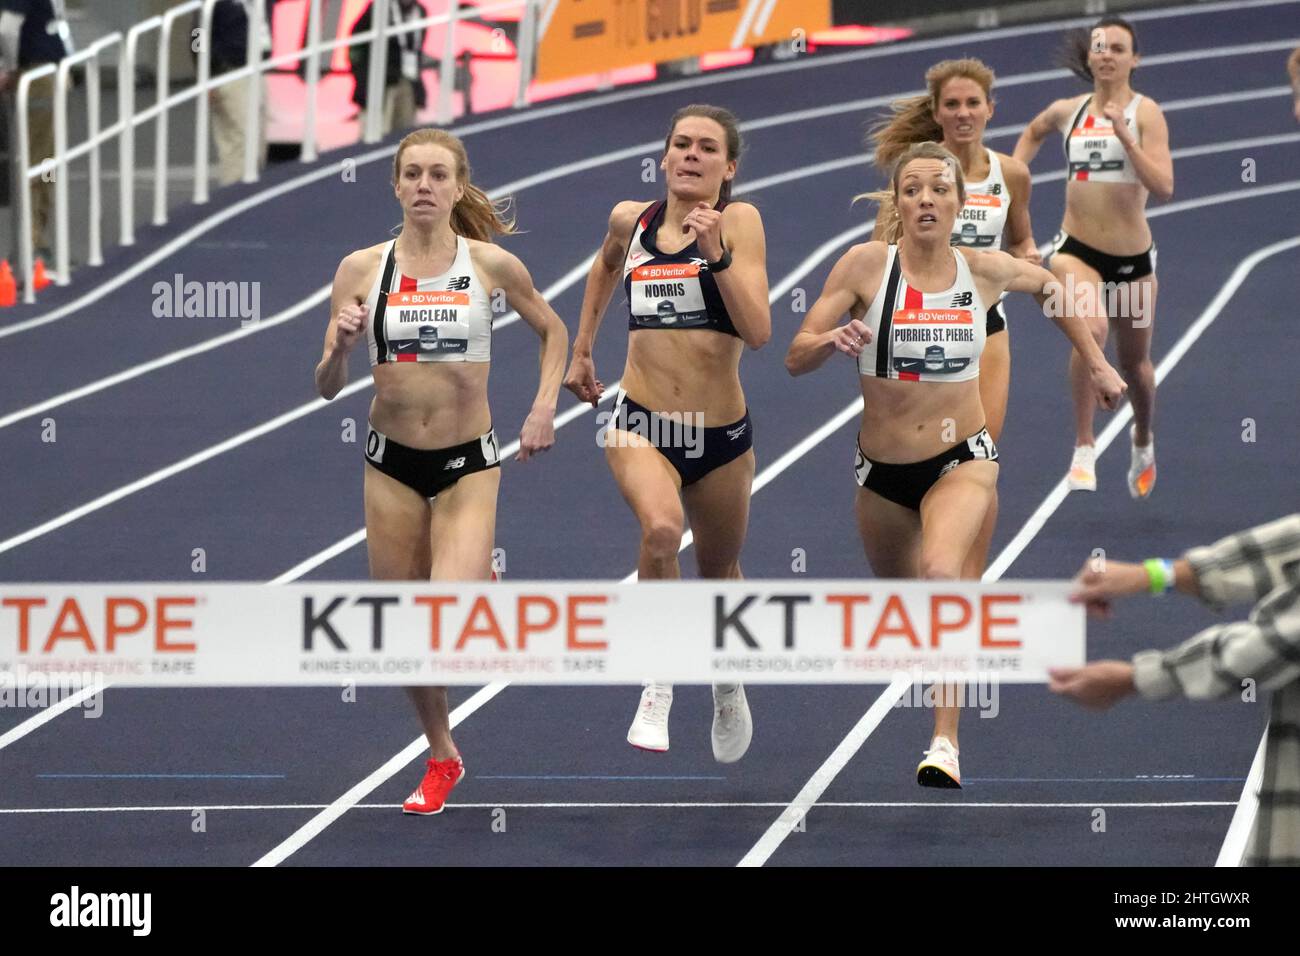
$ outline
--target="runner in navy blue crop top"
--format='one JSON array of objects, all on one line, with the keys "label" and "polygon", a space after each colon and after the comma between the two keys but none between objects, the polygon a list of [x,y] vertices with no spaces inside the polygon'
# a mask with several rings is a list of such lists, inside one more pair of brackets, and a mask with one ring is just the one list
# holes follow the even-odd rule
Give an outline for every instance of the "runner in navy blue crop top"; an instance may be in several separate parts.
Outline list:
[{"label": "runner in navy blue crop top", "polygon": [[[595,407],[606,389],[596,376],[593,348],[597,329],[621,278],[627,298],[629,328],[626,361],[613,411],[598,414],[598,441],[621,492],[640,523],[638,573],[641,579],[679,579],[678,555],[685,521],[689,519],[700,578],[738,578],[755,463],[752,425],[737,371],[744,346],[758,348],[770,338],[771,328],[762,220],[752,204],[728,201],[740,151],[739,123],[727,110],[708,106],[687,106],[673,116],[660,165],[668,188],[665,199],[620,202],[611,213],[608,232],[589,275],[570,367],[563,384]],[[742,685],[714,685],[713,753],[720,762],[737,761],[749,747],[752,725]],[[657,752],[667,751],[672,685],[648,682],[627,738],[634,747]]]},{"label": "runner in navy blue crop top", "polygon": [[[703,328],[739,337],[713,275],[696,239],[676,253],[664,253],[658,247],[654,237],[662,226],[668,204],[666,200],[659,200],[649,206],[637,220],[624,263],[624,289],[629,305],[628,329],[682,329]],[[714,208],[721,213],[727,203],[723,199]]]}]

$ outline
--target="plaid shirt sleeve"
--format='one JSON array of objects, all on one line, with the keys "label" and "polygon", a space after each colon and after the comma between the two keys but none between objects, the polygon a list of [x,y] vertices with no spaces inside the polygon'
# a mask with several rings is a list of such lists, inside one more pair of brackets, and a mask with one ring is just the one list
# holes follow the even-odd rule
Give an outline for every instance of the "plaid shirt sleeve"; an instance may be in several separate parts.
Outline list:
[{"label": "plaid shirt sleeve", "polygon": [[1243,679],[1252,678],[1262,689],[1275,689],[1300,679],[1300,513],[1267,524],[1227,537],[1210,546],[1191,549],[1186,556],[1195,573],[1204,600],[1217,608],[1232,602],[1257,601],[1247,620],[1214,625],[1169,651],[1147,650],[1134,655],[1134,680],[1139,693],[1154,700],[1180,696],[1201,699],[1222,697],[1241,692]]}]

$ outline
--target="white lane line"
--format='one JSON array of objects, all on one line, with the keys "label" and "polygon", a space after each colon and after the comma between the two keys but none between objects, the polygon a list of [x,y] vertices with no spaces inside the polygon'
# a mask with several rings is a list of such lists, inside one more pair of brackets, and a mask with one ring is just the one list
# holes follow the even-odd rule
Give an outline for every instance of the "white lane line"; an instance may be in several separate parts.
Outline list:
[{"label": "white lane line", "polygon": [[0,750],[21,739],[51,720],[101,692],[105,687],[92,687],[82,689],[33,715],[0,736]]},{"label": "white lane line", "polygon": [[290,321],[328,301],[331,287],[326,286],[313,293],[307,298],[265,320],[171,352],[9,413],[0,417],[0,429],[149,373]]},{"label": "white lane line", "polygon": [[1254,757],[1239,800],[1216,861],[1215,867],[1242,867],[1246,855],[1248,842],[1258,808],[1258,798],[1262,780],[1268,730],[1264,731]]},{"label": "white lane line", "polygon": [[[1275,254],[1300,246],[1300,236],[1261,248],[1242,261],[1224,286],[1156,369],[1157,386],[1162,381],[1201,334],[1215,319],[1248,276],[1259,263]],[[1240,866],[1246,851],[1246,845],[1258,811],[1258,797],[1267,731],[1264,731],[1234,816],[1221,847],[1215,866]],[[1063,478],[1021,529],[995,564],[1000,575],[1015,560],[1063,501],[1069,491]],[[1131,407],[1126,404],[1098,438],[1098,456],[1114,441],[1132,416]]]},{"label": "white lane line", "polygon": [[[921,808],[939,810],[984,809],[1015,809],[1106,808],[1169,808],[1234,806],[1234,801],[1112,802],[1103,800],[1079,802],[822,802],[817,807],[832,809],[912,809]],[[719,802],[531,802],[447,803],[448,809],[703,809],[774,808],[787,806],[784,802]],[[197,803],[188,805],[23,808],[0,808],[0,816],[9,815],[122,813],[157,813],[205,811],[299,811],[328,809],[328,804],[288,804],[208,805]],[[400,804],[357,803],[350,809],[391,811],[401,808]]]},{"label": "white lane line", "polygon": [[[1243,259],[1201,314],[1156,366],[1155,379],[1158,387],[1201,335],[1217,317],[1256,266],[1269,257],[1300,245],[1300,236],[1265,246]],[[1067,479],[1062,477],[985,573],[984,580],[994,581],[1007,571],[1069,494]],[[1132,406],[1126,402],[1115,414],[1097,438],[1097,457],[1101,456],[1132,418]],[[1172,212],[1172,204],[1155,212]]]},{"label": "white lane line", "polygon": [[[899,681],[891,685],[849,734],[853,741],[847,748],[843,743],[822,768],[828,772],[823,778],[816,775],[807,785],[787,811],[781,815],[746,858],[748,865],[762,865],[803,815],[807,809],[826,788],[835,776],[857,751],[875,727],[906,689],[908,683]],[[402,769],[424,749],[424,737],[417,737],[407,748],[337,800],[320,817],[325,820],[316,827],[315,820],[297,831],[255,865],[275,865],[290,856],[346,812],[348,801],[354,804]],[[303,574],[330,558],[342,553],[341,545],[349,541],[364,542],[364,528],[295,567],[296,574]],[[861,403],[860,398],[819,428],[817,434],[830,434],[851,418]],[[755,488],[751,490],[751,495],[795,461],[788,453],[776,461],[766,472],[755,481]],[[503,691],[507,684],[500,683],[484,689],[485,696],[480,705]],[[784,294],[783,288],[789,285],[791,277],[787,276],[773,288],[770,299],[773,303],[778,296]],[[845,242],[845,233],[824,244],[819,250],[827,250],[827,255],[838,247],[832,242]],[[809,257],[795,270],[808,272],[816,265]],[[680,551],[687,549],[694,538],[688,534],[682,540]],[[804,453],[817,443],[805,440],[801,445]],[[856,227],[848,233],[872,228],[870,224]],[[633,571],[625,580],[635,580],[636,576]],[[606,395],[614,394],[614,389],[608,389]],[[1292,187],[1300,187],[1300,181],[1296,181]],[[408,752],[413,755],[400,760]],[[586,406],[576,406],[585,410]],[[875,717],[879,707],[879,717]]]},{"label": "white lane line", "polygon": [[[892,683],[774,822],[737,865],[748,867],[764,865],[810,808],[857,752],[871,732],[910,684],[901,677]],[[1157,384],[1163,380],[1224,307],[1245,279],[1258,263],[1275,254],[1300,245],[1300,235],[1262,248],[1243,260],[1202,314],[1157,366],[1156,377]],[[1064,477],[983,575],[983,581],[997,581],[1042,528],[1067,495]],[[1132,415],[1131,405],[1125,404],[1116,414],[1098,439],[1097,456],[1101,456]],[[1175,210],[1172,204],[1160,210],[1167,214]],[[873,712],[881,715],[872,721]]]},{"label": "white lane line", "polygon": [[[0,555],[56,530],[138,492],[263,436],[330,404],[326,401],[318,398],[163,468],[157,470],[66,512],[35,527],[0,542]],[[370,379],[362,379],[345,387],[337,397],[344,398],[370,386]]]},{"label": "white lane line", "polygon": [[[422,735],[401,750],[375,771],[354,786],[333,803],[326,807],[269,852],[253,863],[253,867],[274,867],[298,850],[375,789],[424,753],[429,745]],[[499,692],[504,684],[488,684],[450,713],[450,725],[453,729]]]},{"label": "white lane line", "polygon": [[810,809],[842,769],[853,757],[911,684],[908,678],[897,676],[869,708],[788,805],[737,865],[743,867],[762,866],[790,833],[801,824]]},{"label": "white lane line", "polygon": [[[348,157],[250,196],[200,222],[150,254],[77,299],[48,313],[0,329],[0,338],[30,330],[63,318],[103,298],[220,224],[248,210],[301,187],[341,174],[343,164],[362,165],[390,158],[395,149],[395,144]],[[794,63],[755,67],[741,74],[694,78],[645,90],[632,91],[560,107],[550,107],[470,125],[454,132],[463,137],[490,129],[578,111],[621,100],[668,93],[676,89],[708,85],[794,69],[811,68],[875,56],[888,56],[951,44],[951,37],[934,40]],[[1149,66],[1196,60],[1271,52],[1295,46],[1299,39],[1291,39],[1146,56],[1142,62]],[[659,147],[656,140],[557,167],[566,170],[550,179],[631,157]],[[837,115],[849,109],[886,104],[901,94],[891,94],[790,113],[784,122],[797,122],[820,116]],[[998,81],[1001,87],[1065,77],[1068,71],[1058,69],[1005,77]],[[1060,23],[993,31],[971,39],[986,40],[1059,29]],[[743,130],[768,128],[781,122],[775,117],[740,124]],[[545,173],[524,178],[528,187],[547,180]]]}]

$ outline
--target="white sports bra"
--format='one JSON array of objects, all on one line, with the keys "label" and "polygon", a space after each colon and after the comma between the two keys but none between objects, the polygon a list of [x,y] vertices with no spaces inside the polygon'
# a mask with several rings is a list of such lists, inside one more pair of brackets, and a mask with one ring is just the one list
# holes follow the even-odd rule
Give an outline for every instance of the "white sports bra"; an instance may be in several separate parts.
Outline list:
[{"label": "white sports bra", "polygon": [[994,151],[986,150],[990,168],[988,175],[982,182],[966,182],[966,203],[958,214],[951,240],[951,244],[987,250],[1000,250],[1002,246],[1002,237],[1009,211],[1011,196],[1003,175],[1000,160]]},{"label": "white sports bra", "polygon": [[467,240],[457,235],[457,252],[449,270],[438,277],[417,279],[396,273],[395,240],[386,245],[381,258],[383,264],[366,299],[372,319],[366,328],[371,366],[388,362],[490,362],[493,316],[489,298],[473,265]]},{"label": "white sports bra", "polygon": [[[1068,164],[1067,179],[1077,181],[1124,183],[1138,183],[1139,179],[1125,150],[1108,119],[1090,114],[1088,108],[1093,98],[1090,94],[1084,99],[1068,129],[1063,130],[1065,137],[1065,148]],[[1124,120],[1140,144],[1140,136],[1136,115],[1142,94],[1135,94],[1123,111]]]},{"label": "white sports bra", "polygon": [[884,378],[928,382],[963,382],[979,377],[979,362],[986,338],[986,311],[964,255],[952,248],[957,274],[954,284],[943,292],[925,293],[909,286],[903,277],[897,245],[889,245],[883,280],[863,320],[872,331],[872,338],[858,357],[858,373]]}]

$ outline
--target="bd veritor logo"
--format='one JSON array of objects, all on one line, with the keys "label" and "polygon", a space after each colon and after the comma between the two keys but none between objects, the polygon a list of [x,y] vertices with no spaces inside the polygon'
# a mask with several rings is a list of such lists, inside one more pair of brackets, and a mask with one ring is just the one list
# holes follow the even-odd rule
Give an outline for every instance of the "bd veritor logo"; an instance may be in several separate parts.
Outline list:
[{"label": "bd veritor logo", "polygon": [[69,893],[58,893],[51,897],[50,925],[56,927],[130,927],[134,936],[148,936],[151,931],[151,893],[82,893],[77,885],[73,885]]}]

